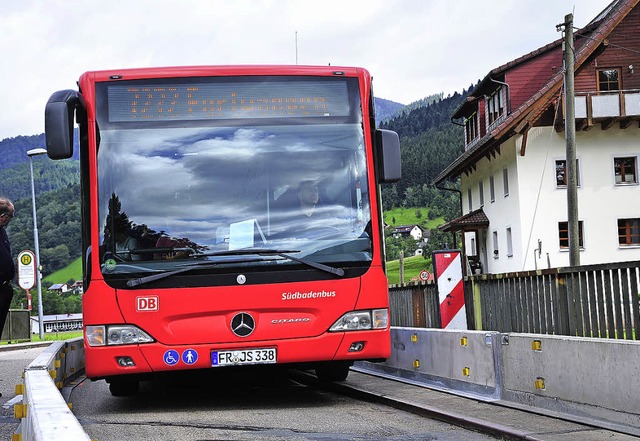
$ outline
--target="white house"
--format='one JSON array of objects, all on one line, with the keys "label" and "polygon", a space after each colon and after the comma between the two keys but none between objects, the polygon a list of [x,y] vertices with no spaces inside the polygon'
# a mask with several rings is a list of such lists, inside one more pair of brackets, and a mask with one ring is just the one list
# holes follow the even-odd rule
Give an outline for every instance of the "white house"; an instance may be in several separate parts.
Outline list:
[{"label": "white house", "polygon": [[58,293],[59,294],[67,292],[69,289],[68,285],[63,283],[61,284],[52,284],[49,288],[48,287],[49,291],[54,291]]},{"label": "white house", "polygon": [[411,236],[416,242],[422,240],[423,232],[421,228],[417,225],[406,225],[404,226],[399,226],[395,227],[393,233],[394,237],[407,237]]},{"label": "white house", "polygon": [[[465,152],[444,170],[435,181],[439,186],[459,177],[462,194],[463,215],[443,226],[443,230],[464,235],[464,251],[469,261],[479,261],[484,273],[499,273],[568,266],[569,262],[566,156],[563,93],[563,76],[562,38],[493,70],[482,80],[452,117],[465,127]],[[575,33],[575,68],[576,140],[580,265],[640,260],[640,193],[638,170],[640,151],[640,11],[637,0],[620,0],[612,3],[590,23]]]}]

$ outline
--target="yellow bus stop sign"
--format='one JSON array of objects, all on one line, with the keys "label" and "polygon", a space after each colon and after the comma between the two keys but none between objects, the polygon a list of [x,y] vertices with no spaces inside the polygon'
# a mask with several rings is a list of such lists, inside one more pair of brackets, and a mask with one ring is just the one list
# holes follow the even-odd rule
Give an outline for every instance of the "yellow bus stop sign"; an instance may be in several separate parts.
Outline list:
[{"label": "yellow bus stop sign", "polygon": [[31,290],[35,284],[36,278],[36,267],[35,256],[33,252],[28,250],[20,252],[18,256],[18,283],[21,288],[25,290]]}]

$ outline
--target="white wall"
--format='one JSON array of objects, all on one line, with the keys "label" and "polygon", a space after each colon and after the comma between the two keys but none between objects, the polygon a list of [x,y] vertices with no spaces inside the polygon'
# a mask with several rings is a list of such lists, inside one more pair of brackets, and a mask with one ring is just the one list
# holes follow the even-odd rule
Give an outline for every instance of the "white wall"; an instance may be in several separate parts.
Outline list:
[{"label": "white wall", "polygon": [[[640,187],[636,185],[616,186],[614,182],[613,157],[640,155],[640,132],[633,128],[622,130],[617,125],[604,131],[597,125],[589,131],[581,131],[576,133],[576,154],[579,166],[578,219],[583,222],[584,248],[580,253],[580,264],[591,264],[640,260],[640,247],[619,247],[617,224],[618,218],[640,218]],[[551,128],[535,128],[530,131],[526,155],[518,158],[518,167],[522,182],[530,185],[520,185],[524,240],[524,245],[532,249],[536,247],[538,237],[543,241],[543,267],[546,267],[546,254],[548,252],[552,267],[569,266],[569,252],[559,248],[558,222],[568,221],[566,188],[557,188],[555,177],[555,160],[565,158],[566,146],[563,132],[557,133]],[[533,269],[533,254],[525,255],[527,269]],[[531,243],[527,243],[526,236],[531,231]]]},{"label": "white wall", "polygon": [[[475,172],[466,177],[463,173],[461,183],[463,202],[463,207],[466,213],[468,209],[467,188],[472,189],[473,210],[480,208],[479,199],[479,182],[483,181],[484,193],[484,204],[482,208],[490,221],[490,225],[486,232],[476,237],[480,250],[480,256],[485,272],[496,273],[518,271],[522,270],[521,255],[520,226],[520,208],[518,174],[515,158],[516,154],[515,140],[510,140],[501,146],[500,153],[492,156],[490,160],[485,157],[478,164]],[[513,252],[512,256],[507,256],[507,228],[511,228],[512,236]],[[493,231],[497,232],[499,252],[496,259],[494,254]],[[490,183],[490,176],[494,177],[495,201],[491,202]],[[508,195],[505,195],[505,189],[503,175],[504,168],[508,171]],[[471,237],[468,233],[465,237],[465,248],[471,250]]]},{"label": "white wall", "polygon": [[[565,158],[566,145],[563,132],[558,133],[551,127],[537,127],[529,130],[525,154],[521,156],[522,135],[516,136],[502,145],[499,156],[479,160],[475,171],[468,176],[463,173],[461,181],[464,213],[468,212],[467,189],[471,189],[474,210],[480,207],[478,182],[482,181],[484,186],[484,212],[491,221],[480,247],[486,252],[485,272],[496,273],[529,270],[546,268],[550,262],[551,267],[569,266],[569,250],[560,250],[557,222],[568,221],[566,188],[556,188],[555,161]],[[640,156],[640,133],[636,126],[623,130],[617,125],[605,131],[597,125],[588,131],[581,131],[576,133],[577,155],[579,163],[578,216],[584,227],[584,248],[580,253],[580,264],[591,264],[640,260],[640,247],[618,247],[618,218],[640,218],[640,185],[615,186],[612,159],[618,156]],[[509,172],[509,195],[504,197],[502,172],[505,167]],[[494,175],[496,202],[490,202],[489,178]],[[513,256],[507,256],[507,228],[511,229]],[[493,255],[493,231],[497,232],[499,252],[497,259]],[[540,259],[533,255],[540,239],[542,243],[542,255]],[[470,235],[466,234],[465,239],[467,249],[471,249]]]}]

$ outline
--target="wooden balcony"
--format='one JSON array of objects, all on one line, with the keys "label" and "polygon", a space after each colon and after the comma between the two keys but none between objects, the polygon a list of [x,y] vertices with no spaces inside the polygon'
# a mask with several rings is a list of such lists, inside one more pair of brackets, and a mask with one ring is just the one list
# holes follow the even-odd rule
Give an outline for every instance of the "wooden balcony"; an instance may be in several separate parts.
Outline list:
[{"label": "wooden balcony", "polygon": [[[640,90],[624,90],[608,93],[602,93],[598,94],[597,92],[576,93],[575,98],[575,110],[576,130],[589,130],[596,125],[600,124],[602,130],[606,130],[612,127],[617,123],[620,123],[620,128],[625,129],[632,126],[640,127]],[[564,130],[564,99],[561,111],[562,110],[555,122],[555,129],[559,132]]]}]

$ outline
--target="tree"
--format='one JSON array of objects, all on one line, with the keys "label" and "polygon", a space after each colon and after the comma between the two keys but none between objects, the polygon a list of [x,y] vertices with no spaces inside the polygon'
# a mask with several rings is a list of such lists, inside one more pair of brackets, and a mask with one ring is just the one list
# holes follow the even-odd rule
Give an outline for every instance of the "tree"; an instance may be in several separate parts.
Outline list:
[{"label": "tree", "polygon": [[448,249],[453,249],[461,247],[461,243],[452,243],[452,237],[450,233],[446,233],[439,229],[435,228],[430,231],[430,237],[427,244],[424,248],[423,256],[426,258],[431,256],[434,251]]},{"label": "tree", "polygon": [[405,256],[410,256],[414,254],[420,243],[417,242],[410,236],[406,238],[389,236],[390,237],[386,237],[385,242],[386,260],[397,260],[399,257],[400,251],[403,251]]}]

